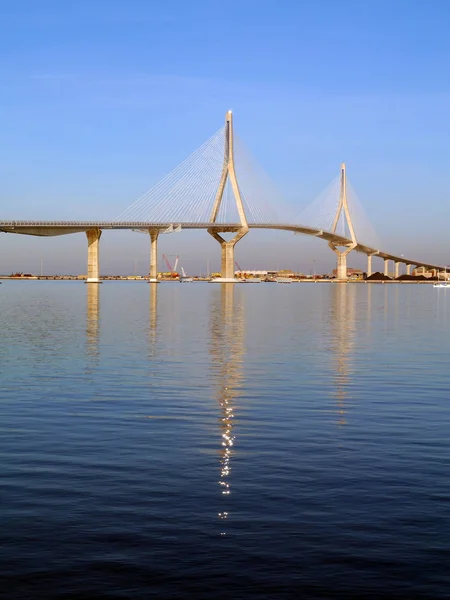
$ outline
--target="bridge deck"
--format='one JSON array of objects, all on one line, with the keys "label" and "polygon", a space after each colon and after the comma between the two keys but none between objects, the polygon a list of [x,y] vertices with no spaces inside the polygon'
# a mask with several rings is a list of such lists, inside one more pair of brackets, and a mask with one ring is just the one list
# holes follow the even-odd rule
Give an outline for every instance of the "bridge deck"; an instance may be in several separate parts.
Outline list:
[{"label": "bridge deck", "polygon": [[[133,222],[103,221],[39,221],[9,220],[0,222],[0,232],[44,237],[66,235],[74,233],[85,232],[91,229],[114,230],[144,230],[155,229],[161,232],[169,232],[184,229],[194,230],[199,229],[210,229],[223,232],[231,232],[239,230],[242,226],[238,223],[195,223],[191,222],[181,223],[152,223],[139,221]],[[266,229],[290,231],[297,234],[302,234],[320,238],[326,241],[336,243],[341,246],[347,246],[353,243],[351,239],[327,231],[298,224],[249,223],[249,229]],[[411,259],[386,252],[358,243],[354,251],[394,261],[434,269],[443,269],[444,266]]]}]

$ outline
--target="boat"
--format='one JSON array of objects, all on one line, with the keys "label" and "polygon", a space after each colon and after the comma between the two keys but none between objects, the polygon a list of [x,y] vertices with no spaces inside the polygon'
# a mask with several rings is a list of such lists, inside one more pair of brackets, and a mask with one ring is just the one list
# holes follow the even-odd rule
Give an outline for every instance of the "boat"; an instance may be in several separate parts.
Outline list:
[{"label": "boat", "polygon": [[179,278],[180,283],[189,283],[194,281],[194,278],[186,275],[186,273],[183,267],[181,267],[182,274]]},{"label": "boat", "polygon": [[292,283],[292,278],[286,277],[278,277],[275,279],[276,283]]},{"label": "boat", "polygon": [[242,282],[249,283],[261,283],[261,278],[254,277],[251,278],[243,279]]},{"label": "boat", "polygon": [[433,287],[442,288],[450,288],[450,283],[447,281],[446,276],[446,268],[445,271],[445,277],[444,281],[440,281],[439,276],[439,270],[438,273],[438,278],[437,282],[433,284]]},{"label": "boat", "polygon": [[439,281],[435,283],[434,282],[433,287],[442,288],[450,288],[450,283],[445,281],[439,282]]}]

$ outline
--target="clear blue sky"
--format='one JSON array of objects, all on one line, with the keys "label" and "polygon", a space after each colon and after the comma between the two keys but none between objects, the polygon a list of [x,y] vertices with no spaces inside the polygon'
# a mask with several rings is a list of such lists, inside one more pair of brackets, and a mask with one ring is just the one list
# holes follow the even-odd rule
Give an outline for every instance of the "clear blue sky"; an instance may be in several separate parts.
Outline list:
[{"label": "clear blue sky", "polygon": [[[353,0],[270,0],[210,1],[85,0],[1,0],[0,5],[0,182],[1,218],[66,219],[113,218],[220,127],[226,110],[233,108],[236,129],[269,175],[299,208],[308,205],[338,173],[340,161],[346,160],[350,179],[386,250],[444,263],[450,261],[448,237],[450,180],[450,85],[448,68],[450,56],[450,2],[443,0]],[[0,234],[0,271],[37,270],[42,257],[46,271],[85,271],[86,245],[82,235],[47,240]],[[331,270],[335,259],[324,243],[286,234],[250,234],[238,245],[238,258],[247,268],[283,266],[308,270],[314,257],[318,269]],[[102,237],[102,271],[133,271],[146,272],[148,249],[146,236],[110,233]],[[185,256],[184,263],[194,271],[209,258],[218,265],[219,245],[206,235],[184,233],[164,237],[161,250]],[[268,244],[276,250],[270,264]]]}]

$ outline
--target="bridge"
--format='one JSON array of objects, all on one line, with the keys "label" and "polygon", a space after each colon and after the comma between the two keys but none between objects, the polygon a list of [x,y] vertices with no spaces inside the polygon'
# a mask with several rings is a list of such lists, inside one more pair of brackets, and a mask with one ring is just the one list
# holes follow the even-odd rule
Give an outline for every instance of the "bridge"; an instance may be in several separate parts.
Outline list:
[{"label": "bridge", "polygon": [[[99,253],[100,238],[103,230],[135,230],[147,233],[150,237],[150,259],[149,280],[157,283],[157,247],[159,234],[202,229],[207,231],[221,246],[221,276],[217,281],[231,283],[237,281],[234,276],[234,250],[237,243],[252,229],[281,230],[316,237],[325,241],[337,257],[337,281],[347,281],[347,256],[353,251],[367,255],[367,276],[372,275],[372,259],[377,256],[384,261],[384,274],[388,274],[390,261],[394,263],[394,276],[399,277],[401,264],[406,265],[406,273],[410,274],[412,265],[441,270],[442,266],[385,252],[357,236],[348,195],[346,165],[341,165],[336,206],[330,219],[324,227],[294,222],[285,222],[276,215],[271,205],[279,196],[269,181],[255,171],[247,154],[239,147],[236,153],[232,112],[226,114],[225,125],[179,166],[134,203],[122,215],[111,221],[52,221],[0,220],[0,231],[6,233],[40,236],[57,236],[85,232],[88,242],[87,283],[98,283],[100,270]],[[318,211],[322,221],[331,215],[322,205]],[[223,234],[233,234],[228,240]]]}]

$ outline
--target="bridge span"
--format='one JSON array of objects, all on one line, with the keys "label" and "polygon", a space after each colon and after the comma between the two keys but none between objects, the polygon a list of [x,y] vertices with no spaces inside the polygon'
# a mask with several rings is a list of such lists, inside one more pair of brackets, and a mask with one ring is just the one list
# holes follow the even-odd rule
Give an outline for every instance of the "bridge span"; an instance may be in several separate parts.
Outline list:
[{"label": "bridge span", "polygon": [[[151,250],[149,275],[151,280],[157,280],[157,242],[159,234],[178,232],[184,230],[211,230],[218,233],[230,232],[234,233],[239,232],[241,225],[237,223],[152,223],[139,221],[133,222],[105,221],[39,221],[9,220],[0,222],[0,232],[43,237],[51,237],[85,232],[88,240],[88,282],[98,282],[100,269],[99,256],[99,242],[103,230],[137,230],[149,233],[151,241]],[[389,253],[358,243],[352,250],[367,255],[367,275],[372,274],[372,257],[378,257],[384,260],[384,274],[388,274],[390,261],[394,262],[394,273],[398,276],[401,263],[406,266],[406,272],[410,274],[412,266],[442,270],[443,266]],[[352,245],[352,240],[332,232],[316,228],[293,224],[249,223],[248,228],[253,229],[280,230],[319,238],[338,247],[347,248]],[[345,276],[340,279],[346,279],[346,267]]]},{"label": "bridge span", "polygon": [[[215,134],[188,158],[127,209],[113,221],[40,221],[10,220],[0,221],[0,231],[6,233],[39,236],[57,236],[85,232],[88,242],[88,282],[99,282],[99,244],[102,231],[127,229],[148,232],[151,244],[149,273],[151,281],[157,281],[157,246],[159,234],[186,230],[206,230],[221,246],[221,282],[235,282],[234,269],[234,247],[252,229],[281,230],[316,237],[325,241],[337,257],[337,280],[347,280],[347,256],[353,251],[365,254],[367,258],[367,275],[372,274],[372,258],[378,257],[384,260],[384,274],[388,274],[390,261],[394,261],[394,271],[396,278],[400,273],[400,264],[406,264],[406,273],[410,274],[412,265],[433,269],[443,269],[440,265],[396,255],[364,243],[357,237],[348,200],[346,170],[345,163],[341,165],[338,203],[332,207],[331,220],[325,227],[317,227],[274,219],[265,219],[267,204],[271,204],[276,195],[269,180],[259,181],[263,175],[256,169],[257,177],[250,167],[251,178],[242,165],[251,165],[251,159],[237,147],[241,161],[235,161],[235,143],[232,114],[229,110],[226,115],[224,127]],[[223,233],[233,233],[232,239],[224,239]],[[233,198],[230,216],[229,197]],[[343,228],[342,234],[338,234],[338,224]]]}]

